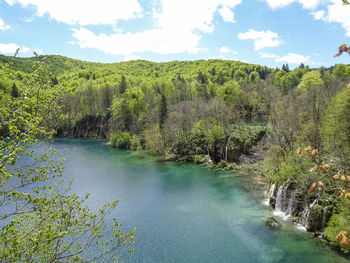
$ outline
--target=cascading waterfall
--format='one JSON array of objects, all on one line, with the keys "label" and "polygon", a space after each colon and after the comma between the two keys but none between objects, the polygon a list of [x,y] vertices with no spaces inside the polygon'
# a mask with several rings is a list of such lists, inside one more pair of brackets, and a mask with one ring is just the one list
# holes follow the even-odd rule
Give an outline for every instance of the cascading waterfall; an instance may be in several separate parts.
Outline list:
[{"label": "cascading waterfall", "polygon": [[283,199],[282,201],[283,195],[283,189],[284,189],[283,185],[281,185],[278,190],[276,196],[275,210],[280,211],[282,211],[283,205]]},{"label": "cascading waterfall", "polygon": [[275,184],[272,184],[270,187],[268,197],[269,200],[273,195],[275,188]]},{"label": "cascading waterfall", "polygon": [[288,201],[288,207],[287,205],[286,215],[292,215],[293,209],[294,204],[295,204],[297,192],[299,191],[296,190],[292,192],[291,196]]},{"label": "cascading waterfall", "polygon": [[307,227],[307,226],[309,222],[309,218],[311,210],[316,203],[317,203],[318,199],[315,199],[310,205],[306,205],[303,211],[299,222],[302,226]]},{"label": "cascading waterfall", "polygon": [[326,219],[327,211],[327,206],[324,206],[323,211],[322,223],[322,227],[323,229],[326,225],[327,223],[327,217]]},{"label": "cascading waterfall", "polygon": [[[320,230],[327,225],[327,206],[323,206],[322,208],[317,207],[317,209],[324,209],[319,212],[312,213],[312,208],[317,205],[320,199],[321,195],[321,191],[319,189],[316,193],[317,197],[313,200],[311,204],[305,199],[305,195],[302,194],[301,189],[296,188],[290,183],[288,183],[280,186],[276,192],[276,187],[273,183],[270,187],[268,191],[268,199],[264,203],[267,205],[275,205],[274,215],[280,217],[285,220],[289,219],[293,222],[297,223],[305,229],[305,228],[312,231]],[[302,205],[304,202],[304,208]],[[311,216],[313,217],[311,220]]]},{"label": "cascading waterfall", "polygon": [[284,187],[283,192],[282,207],[281,211],[282,209],[282,211],[286,211],[287,207],[287,203],[286,202],[288,199],[288,191],[287,191],[290,185],[291,184],[288,184]]},{"label": "cascading waterfall", "polygon": [[99,128],[99,133],[98,138],[100,139],[102,135],[103,127],[103,117],[102,115],[101,124]]},{"label": "cascading waterfall", "polygon": [[271,184],[273,185],[270,185],[268,193],[266,191],[265,193],[265,197],[267,194],[267,198],[266,198],[263,203],[268,206],[269,204],[270,206],[270,201],[271,197],[273,197],[275,189],[275,184]]}]

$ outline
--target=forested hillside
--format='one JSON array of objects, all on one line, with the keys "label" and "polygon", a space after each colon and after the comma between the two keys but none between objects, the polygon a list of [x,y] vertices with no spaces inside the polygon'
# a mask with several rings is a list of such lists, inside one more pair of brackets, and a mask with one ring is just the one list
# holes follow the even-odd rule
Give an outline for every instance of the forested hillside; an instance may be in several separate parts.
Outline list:
[{"label": "forested hillside", "polygon": [[[169,160],[183,160],[217,165],[222,168],[237,168],[241,164],[254,164],[254,171],[266,176],[274,187],[271,195],[278,199],[278,189],[286,193],[284,202],[288,202],[292,194],[298,195],[308,207],[311,202],[317,200],[315,223],[307,222],[305,226],[312,231],[325,230],[325,238],[340,245],[347,251],[350,241],[346,231],[350,228],[350,191],[348,187],[350,180],[350,88],[346,86],[350,80],[350,66],[341,64],[331,68],[311,69],[303,64],[290,71],[287,64],[280,69],[272,69],[262,66],[226,60],[175,61],[164,63],[155,63],[141,60],[111,64],[89,63],[57,56],[42,56],[26,59],[0,56],[1,63],[13,61],[7,78],[0,80],[1,105],[6,109],[6,101],[21,96],[21,85],[36,77],[31,70],[32,64],[38,60],[47,64],[52,71],[51,86],[61,85],[64,89],[62,103],[65,119],[52,123],[56,128],[57,136],[89,137],[110,140],[112,146],[124,149],[144,150]],[[295,222],[301,222],[303,207],[296,208],[292,205],[290,214]],[[270,203],[277,208],[280,204],[276,200]],[[320,220],[326,222],[317,225]]]}]

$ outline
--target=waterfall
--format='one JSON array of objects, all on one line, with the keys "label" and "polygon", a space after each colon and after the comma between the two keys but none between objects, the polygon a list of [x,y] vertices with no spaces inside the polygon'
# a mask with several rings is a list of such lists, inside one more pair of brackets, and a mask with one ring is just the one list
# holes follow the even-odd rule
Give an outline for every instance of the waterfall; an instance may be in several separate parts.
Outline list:
[{"label": "waterfall", "polygon": [[278,190],[276,196],[275,210],[277,210],[282,211],[283,207],[283,189],[284,189],[283,185],[281,185]]},{"label": "waterfall", "polygon": [[227,163],[228,159],[228,145],[231,138],[231,136],[229,136],[227,142],[226,141],[225,154],[225,160]]},{"label": "waterfall", "polygon": [[291,196],[288,201],[288,207],[287,205],[286,215],[292,215],[293,209],[293,204],[294,206],[296,196],[298,191],[296,190],[292,192]]},{"label": "waterfall", "polygon": [[286,184],[288,185],[281,185],[278,190],[276,195],[276,199],[275,210],[280,211],[285,211],[287,207],[285,201],[288,200],[288,189],[290,184]]},{"label": "waterfall", "polygon": [[75,125],[73,125],[71,137],[74,137]]},{"label": "waterfall", "polygon": [[327,211],[327,207],[326,204],[323,208],[323,212],[322,223],[322,228],[324,228],[326,226],[327,222],[326,223],[327,218],[326,217]]},{"label": "waterfall", "polygon": [[100,139],[102,134],[103,128],[103,117],[102,115],[101,124],[99,128],[99,133],[98,138]]},{"label": "waterfall", "polygon": [[299,223],[305,227],[307,227],[308,226],[309,218],[311,210],[316,203],[317,203],[318,199],[315,199],[310,205],[306,205],[303,211],[301,216],[300,221]]},{"label": "waterfall", "polygon": [[268,199],[270,199],[273,195],[275,188],[275,184],[272,184],[270,187],[268,195]]},{"label": "waterfall", "polygon": [[[294,224],[298,217],[294,217],[301,211],[301,215],[299,220],[299,224],[300,228],[306,229],[317,230],[326,226],[327,222],[327,209],[324,205],[323,210],[319,216],[311,221],[311,214],[314,218],[312,208],[319,203],[320,191],[316,192],[318,197],[313,200],[311,204],[307,202],[304,208],[300,207],[302,200],[303,195],[301,195],[300,189],[294,187],[290,182],[280,186],[276,192],[276,187],[273,183],[265,194],[268,195],[268,199],[264,203],[269,205],[269,200],[275,201],[271,203],[275,205],[274,215],[280,217],[285,220],[290,219]],[[275,196],[274,200],[270,199]]]},{"label": "waterfall", "polygon": [[282,209],[282,211],[286,211],[287,207],[287,205],[286,201],[288,200],[288,195],[287,197],[288,192],[289,191],[287,191],[290,185],[291,184],[288,184],[284,187],[283,192],[282,207],[281,211]]},{"label": "waterfall", "polygon": [[267,190],[264,195],[266,196],[267,194],[267,198],[263,201],[264,204],[268,206],[269,204],[270,206],[270,200],[274,193],[275,189],[275,184],[271,184],[273,185],[270,185],[268,193]]}]

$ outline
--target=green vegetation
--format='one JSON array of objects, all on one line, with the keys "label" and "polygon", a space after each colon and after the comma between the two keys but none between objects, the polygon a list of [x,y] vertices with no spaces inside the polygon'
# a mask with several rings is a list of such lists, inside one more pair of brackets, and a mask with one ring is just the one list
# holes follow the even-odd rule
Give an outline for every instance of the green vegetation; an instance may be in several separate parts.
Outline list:
[{"label": "green vegetation", "polygon": [[[114,226],[109,231],[108,237],[105,237],[105,220],[116,206],[117,201],[109,202],[97,211],[91,211],[85,204],[88,194],[83,197],[78,196],[70,191],[70,183],[66,184],[60,179],[64,167],[59,155],[51,148],[44,152],[36,152],[34,144],[40,142],[39,138],[49,138],[56,133],[53,128],[62,117],[61,106],[62,90],[60,86],[52,84],[54,77],[48,72],[45,64],[39,62],[34,65],[34,71],[27,83],[21,82],[19,93],[14,82],[11,91],[7,88],[1,97],[0,118],[0,193],[1,199],[0,204],[1,210],[0,217],[2,228],[0,232],[0,262],[88,262],[104,259],[109,262],[120,257],[114,251],[124,245],[133,245],[133,231],[126,233],[121,230],[121,224],[114,219]],[[3,83],[11,82],[11,78],[18,73],[11,70],[10,64],[3,64],[0,71],[0,78]],[[16,164],[19,159],[25,159],[29,167],[20,167]],[[90,249],[99,251],[91,254]]]},{"label": "green vegetation", "polygon": [[[144,150],[169,160],[179,160],[210,164],[222,169],[236,169],[242,164],[263,160],[262,164],[253,167],[273,182],[280,184],[291,181],[312,196],[318,188],[321,197],[333,204],[328,207],[337,207],[328,227],[343,231],[350,231],[350,222],[344,214],[342,206],[336,203],[350,197],[348,182],[350,141],[349,126],[350,93],[347,84],[350,80],[350,66],[341,64],[331,68],[311,69],[303,64],[292,70],[285,64],[281,70],[232,61],[209,60],[156,63],[145,61],[135,61],[110,64],[88,63],[56,56],[37,57],[53,69],[54,75],[49,75],[46,91],[53,91],[62,86],[62,100],[57,104],[62,110],[63,119],[52,116],[42,126],[56,128],[58,136],[88,137],[109,139],[112,146],[123,149]],[[27,68],[33,59],[25,59],[1,57],[2,61],[14,61],[13,67],[0,80],[1,105],[4,112],[10,112],[9,102],[25,97],[26,83],[37,79],[35,74]],[[334,231],[326,228],[327,238],[333,238]],[[2,125],[0,133],[5,134],[10,127]]]}]

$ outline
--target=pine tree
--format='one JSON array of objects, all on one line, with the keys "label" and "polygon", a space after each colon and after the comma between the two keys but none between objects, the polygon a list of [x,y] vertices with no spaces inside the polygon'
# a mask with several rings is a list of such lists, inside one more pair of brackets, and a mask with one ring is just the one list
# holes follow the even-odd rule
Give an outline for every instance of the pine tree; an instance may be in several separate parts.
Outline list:
[{"label": "pine tree", "polygon": [[120,95],[124,94],[127,88],[127,86],[126,79],[124,75],[122,75],[120,87]]},{"label": "pine tree", "polygon": [[17,87],[15,83],[13,83],[11,91],[11,96],[14,98],[18,98],[19,96],[19,92]]},{"label": "pine tree", "polygon": [[167,102],[165,97],[162,93],[161,101],[159,109],[159,123],[160,129],[163,129],[164,124],[167,117],[168,112],[167,111]]}]

